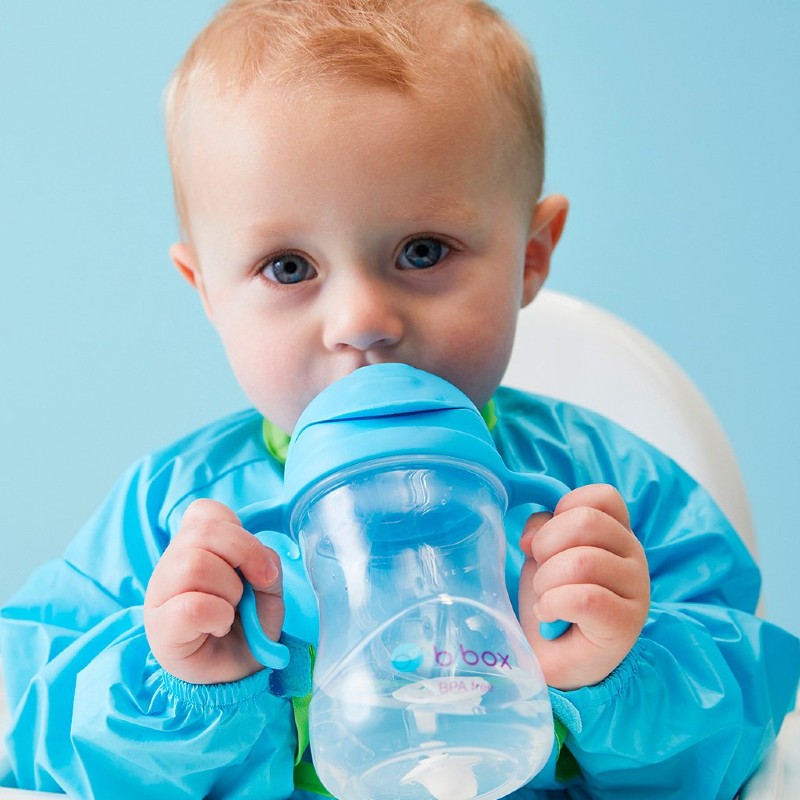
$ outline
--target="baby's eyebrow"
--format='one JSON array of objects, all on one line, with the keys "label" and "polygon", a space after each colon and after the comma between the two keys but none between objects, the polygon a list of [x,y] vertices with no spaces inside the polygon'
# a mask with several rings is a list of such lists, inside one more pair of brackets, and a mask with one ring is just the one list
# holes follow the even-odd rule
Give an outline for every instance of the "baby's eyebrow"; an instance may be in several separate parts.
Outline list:
[{"label": "baby's eyebrow", "polygon": [[[425,228],[445,225],[461,228],[476,228],[482,218],[477,208],[451,196],[427,196],[419,198],[413,210],[406,213],[398,211],[392,221],[410,227],[418,226]],[[285,238],[288,231],[296,232],[306,226],[301,224],[286,222],[265,221],[252,223],[243,229],[240,236],[242,243],[247,244],[249,239],[256,240],[264,238]]]},{"label": "baby's eyebrow", "polygon": [[409,215],[408,221],[425,220],[429,219],[435,222],[453,224],[459,227],[474,227],[479,223],[480,215],[477,209],[455,197],[445,196],[429,196],[420,199],[413,215]]},{"label": "baby's eyebrow", "polygon": [[246,242],[249,238],[256,239],[265,237],[282,238],[291,227],[287,224],[276,224],[273,222],[254,222],[242,227],[240,236],[239,238]]}]

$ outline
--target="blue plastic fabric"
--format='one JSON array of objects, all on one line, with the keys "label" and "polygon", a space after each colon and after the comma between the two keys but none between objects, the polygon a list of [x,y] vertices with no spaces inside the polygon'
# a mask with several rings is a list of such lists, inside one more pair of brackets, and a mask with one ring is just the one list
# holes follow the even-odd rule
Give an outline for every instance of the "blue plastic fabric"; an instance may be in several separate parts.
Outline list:
[{"label": "blue plastic fabric", "polygon": [[[150,798],[285,798],[291,796],[296,741],[290,700],[277,696],[270,669],[236,683],[201,687],[182,682],[162,671],[149,651],[142,623],[143,595],[154,565],[178,529],[182,511],[197,497],[211,497],[238,509],[280,492],[283,468],[267,452],[261,436],[262,420],[252,411],[222,420],[128,470],[61,559],[42,566],[0,613],[0,645],[13,720],[8,742],[13,774],[0,777],[0,783],[69,793],[80,798],[143,796]],[[571,406],[500,388],[496,396],[499,421],[492,434],[509,469],[545,473],[571,486],[603,481],[617,486],[629,504],[633,526],[646,551],[652,576],[652,608],[644,633],[618,669],[601,684],[571,692],[552,692],[554,711],[569,730],[566,742],[583,772],[568,788],[572,798],[730,798],[757,765],[793,701],[800,670],[800,644],[793,636],[754,616],[760,576],[747,551],[709,496],[665,457],[609,422]],[[288,585],[285,633],[315,643],[316,604],[296,552],[287,546],[281,554]],[[514,601],[523,557],[516,542],[531,508],[520,507],[507,518],[509,549],[505,575]],[[555,756],[545,770],[516,798],[563,797],[554,775]]]}]

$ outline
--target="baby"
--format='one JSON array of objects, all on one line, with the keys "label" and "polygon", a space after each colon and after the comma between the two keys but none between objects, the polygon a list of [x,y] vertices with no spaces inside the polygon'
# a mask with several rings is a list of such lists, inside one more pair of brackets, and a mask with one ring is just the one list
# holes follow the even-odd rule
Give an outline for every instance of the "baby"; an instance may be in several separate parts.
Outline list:
[{"label": "baby", "polygon": [[[61,559],[43,566],[2,611],[2,644],[12,709],[10,785],[64,791],[82,798],[141,794],[149,798],[245,797],[282,798],[323,791],[306,756],[302,720],[286,686],[304,677],[265,669],[250,655],[237,614],[244,576],[254,586],[261,623],[269,638],[313,639],[314,600],[306,578],[288,555],[265,547],[241,526],[236,510],[280,491],[286,441],[305,405],[328,384],[364,365],[400,361],[439,375],[459,387],[492,421],[492,435],[509,468],[550,474],[575,487],[549,516],[524,511],[508,519],[507,583],[523,628],[544,670],[560,731],[548,767],[526,788],[524,797],[733,797],[771,743],[796,691],[800,659],[797,639],[754,616],[759,576],[743,545],[708,495],[666,457],[604,419],[565,404],[498,387],[510,356],[518,310],[534,300],[546,277],[568,213],[566,198],[543,196],[543,124],[539,84],[532,58],[518,36],[491,8],[476,0],[233,0],[191,46],[167,90],[167,136],[183,238],[169,251],[173,262],[197,291],[253,409],[220,421],[133,466]],[[552,642],[539,636],[539,621],[572,621],[567,634]]]}]

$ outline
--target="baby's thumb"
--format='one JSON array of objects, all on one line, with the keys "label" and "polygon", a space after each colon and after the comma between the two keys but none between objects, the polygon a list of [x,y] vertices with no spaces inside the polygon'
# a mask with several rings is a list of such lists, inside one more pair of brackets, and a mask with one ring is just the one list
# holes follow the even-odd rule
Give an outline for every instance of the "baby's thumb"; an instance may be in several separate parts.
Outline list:
[{"label": "baby's thumb", "polygon": [[265,592],[270,593],[274,592],[276,585],[280,590],[281,584],[281,563],[278,554],[273,550],[260,542],[256,537],[252,536],[248,544],[248,552],[241,565],[240,570],[242,574],[249,582],[256,592]]},{"label": "baby's thumb", "polygon": [[281,563],[277,553],[256,540],[258,546],[253,548],[253,556],[241,569],[244,579],[248,581],[253,588],[259,620],[265,634],[274,641],[278,641],[283,625],[285,612]]},{"label": "baby's thumb", "polygon": [[534,610],[538,605],[539,597],[534,587],[534,579],[538,566],[533,558],[527,558],[523,565],[521,570],[518,591],[518,604],[520,624],[528,639],[531,644],[538,639],[539,625],[540,621]]},{"label": "baby's thumb", "polygon": [[533,541],[538,532],[554,515],[549,512],[538,512],[531,515],[525,523],[519,544],[521,550],[527,559],[533,557]]}]

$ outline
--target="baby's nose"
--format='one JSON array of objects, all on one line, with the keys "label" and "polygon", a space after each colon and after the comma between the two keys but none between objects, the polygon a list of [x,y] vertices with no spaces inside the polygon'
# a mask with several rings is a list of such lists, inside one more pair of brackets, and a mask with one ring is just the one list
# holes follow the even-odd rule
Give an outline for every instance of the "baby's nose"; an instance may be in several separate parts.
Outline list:
[{"label": "baby's nose", "polygon": [[333,350],[349,347],[360,351],[393,346],[402,339],[404,327],[398,299],[393,293],[390,287],[377,282],[363,282],[343,288],[330,298],[324,333],[324,343],[327,348]]}]

